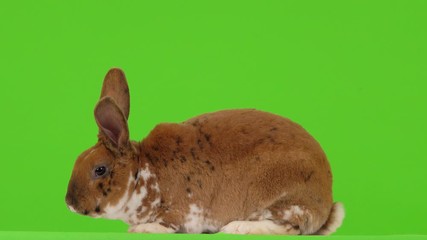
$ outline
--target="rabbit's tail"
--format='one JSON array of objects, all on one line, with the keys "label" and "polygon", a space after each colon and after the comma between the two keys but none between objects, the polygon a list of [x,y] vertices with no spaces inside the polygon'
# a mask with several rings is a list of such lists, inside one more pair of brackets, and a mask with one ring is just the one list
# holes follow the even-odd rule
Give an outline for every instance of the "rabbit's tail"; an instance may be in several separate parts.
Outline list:
[{"label": "rabbit's tail", "polygon": [[315,233],[313,234],[320,235],[328,235],[335,232],[341,225],[343,221],[345,214],[343,203],[337,202],[333,204],[330,214],[327,220],[323,226]]}]

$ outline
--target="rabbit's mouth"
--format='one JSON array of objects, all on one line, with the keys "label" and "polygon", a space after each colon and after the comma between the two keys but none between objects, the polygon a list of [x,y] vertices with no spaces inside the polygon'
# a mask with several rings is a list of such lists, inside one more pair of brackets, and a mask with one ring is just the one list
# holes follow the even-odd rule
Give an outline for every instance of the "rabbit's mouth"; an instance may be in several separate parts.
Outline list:
[{"label": "rabbit's mouth", "polygon": [[67,207],[71,212],[84,215],[90,215],[90,212],[87,210],[81,210],[77,209],[71,205],[67,204]]},{"label": "rabbit's mouth", "polygon": [[95,211],[81,210],[77,209],[72,206],[67,204],[68,209],[72,212],[75,213],[83,215],[88,216],[95,218],[98,218],[102,216],[96,212],[98,211],[96,209]]},{"label": "rabbit's mouth", "polygon": [[74,209],[74,207],[70,205],[67,204],[68,209],[72,212],[75,213],[77,213],[76,209]]}]

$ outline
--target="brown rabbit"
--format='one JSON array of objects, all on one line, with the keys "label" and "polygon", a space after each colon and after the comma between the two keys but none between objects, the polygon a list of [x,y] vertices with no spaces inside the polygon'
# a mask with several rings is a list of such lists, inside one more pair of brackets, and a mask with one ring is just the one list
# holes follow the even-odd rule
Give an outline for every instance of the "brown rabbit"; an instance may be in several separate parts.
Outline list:
[{"label": "brown rabbit", "polygon": [[239,234],[331,234],[341,225],[344,215],[343,205],[332,201],[332,175],[328,161],[319,144],[302,127],[288,119],[272,114],[251,109],[222,111],[204,114],[181,123],[164,123],[157,125],[142,142],[130,141],[127,122],[129,114],[129,92],[124,73],[115,67],[106,74],[99,102],[95,108],[95,117],[99,130],[97,144],[84,152],[78,157],[69,183],[66,202],[70,210],[89,216],[123,220],[130,225],[129,232],[162,233],[210,233],[221,232]]}]

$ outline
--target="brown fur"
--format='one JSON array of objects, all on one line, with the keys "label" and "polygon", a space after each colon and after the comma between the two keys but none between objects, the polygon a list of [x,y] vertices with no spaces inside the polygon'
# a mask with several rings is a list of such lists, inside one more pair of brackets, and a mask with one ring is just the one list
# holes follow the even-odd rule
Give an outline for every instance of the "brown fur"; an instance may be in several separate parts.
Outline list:
[{"label": "brown fur", "polygon": [[[252,213],[266,208],[283,210],[287,205],[303,205],[312,210],[318,218],[318,229],[326,220],[332,207],[331,180],[330,168],[325,156],[318,143],[298,125],[288,120],[275,115],[254,110],[231,110],[202,115],[180,124],[159,124],[141,144],[141,152],[149,153],[150,159],[144,158],[152,165],[160,179],[159,182],[161,189],[170,189],[164,198],[166,203],[174,201],[176,209],[184,209],[188,207],[188,199],[181,197],[187,195],[185,190],[188,186],[192,191],[194,199],[200,199],[204,207],[210,209],[211,217],[220,221],[224,224],[236,219],[246,219]],[[178,212],[174,215],[168,214],[171,222],[182,222],[185,212]],[[162,163],[163,158],[170,163],[166,166]],[[242,201],[231,205],[235,198]],[[295,225],[299,225],[305,222],[296,220]],[[187,161],[176,161],[183,156]],[[281,199],[283,192],[288,194]],[[209,141],[204,135],[210,135]],[[209,200],[207,205],[203,200]],[[159,150],[153,151],[154,146]],[[183,140],[178,143],[177,138]],[[190,153],[193,148],[194,154]]]},{"label": "brown fur", "polygon": [[[102,212],[106,205],[115,205],[123,195],[130,173],[137,178],[138,171],[148,164],[149,168],[156,176],[152,181],[156,181],[160,187],[161,205],[152,212],[151,221],[161,218],[163,226],[174,227],[175,232],[186,231],[183,227],[190,203],[194,203],[208,210],[205,215],[222,226],[234,220],[258,220],[263,210],[268,210],[273,214],[270,218],[278,224],[289,224],[303,234],[312,234],[321,228],[327,220],[333,206],[332,195],[332,176],[329,164],[325,155],[319,144],[302,127],[288,119],[269,113],[250,109],[238,110],[228,110],[204,114],[181,123],[165,123],[157,125],[145,139],[139,143],[130,141],[126,122],[129,111],[129,93],[124,75],[119,69],[112,69],[106,76],[100,102],[95,111],[95,117],[100,128],[99,141],[96,145],[83,153],[77,160],[70,182],[66,199],[78,212],[96,216],[97,212]],[[106,164],[113,174],[99,179],[91,179],[90,174],[95,165]],[[283,211],[294,205],[310,213],[284,220]],[[157,195],[151,191],[141,206],[148,207]],[[137,184],[149,186],[154,183],[146,183],[140,178]],[[99,206],[95,201],[96,197],[101,199]],[[143,215],[138,207],[138,214]],[[96,151],[89,155],[92,150]]]}]

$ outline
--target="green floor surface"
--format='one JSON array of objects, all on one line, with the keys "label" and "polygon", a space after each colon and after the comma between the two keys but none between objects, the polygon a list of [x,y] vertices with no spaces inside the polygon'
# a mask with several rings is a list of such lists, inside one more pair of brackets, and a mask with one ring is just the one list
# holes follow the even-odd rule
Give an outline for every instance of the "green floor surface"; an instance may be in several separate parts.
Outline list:
[{"label": "green floor surface", "polygon": [[140,234],[118,233],[88,233],[66,232],[0,232],[0,240],[7,240],[29,239],[40,240],[69,240],[73,239],[84,240],[88,239],[89,240],[134,240],[138,239],[143,240],[148,240],[152,239],[157,240],[164,239],[185,240],[208,239],[214,240],[215,239],[251,240],[260,239],[287,239],[292,240],[296,239],[300,240],[307,239],[325,239],[325,238],[338,240],[354,240],[358,239],[367,240],[375,239],[388,240],[416,240],[427,239],[427,235],[388,235],[368,236],[358,235],[348,236],[343,235],[329,236],[268,236],[242,235],[212,234]]}]

